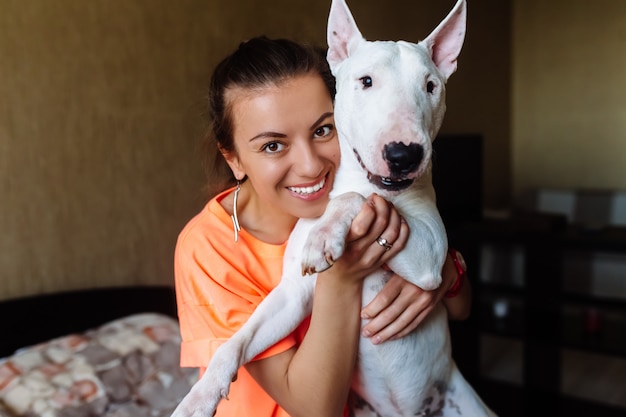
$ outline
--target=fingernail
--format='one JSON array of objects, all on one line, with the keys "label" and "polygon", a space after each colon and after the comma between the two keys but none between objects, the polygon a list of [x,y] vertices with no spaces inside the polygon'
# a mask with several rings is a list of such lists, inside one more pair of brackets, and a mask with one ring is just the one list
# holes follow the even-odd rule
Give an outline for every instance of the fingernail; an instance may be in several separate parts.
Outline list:
[{"label": "fingernail", "polygon": [[380,336],[376,336],[372,338],[372,343],[375,345],[380,344],[382,342],[382,338]]},{"label": "fingernail", "polygon": [[369,337],[371,336],[371,332],[368,330],[364,329],[362,333],[363,336],[365,337]]},{"label": "fingernail", "polygon": [[361,312],[360,318],[361,317],[363,319],[370,319],[370,316],[365,312]]}]

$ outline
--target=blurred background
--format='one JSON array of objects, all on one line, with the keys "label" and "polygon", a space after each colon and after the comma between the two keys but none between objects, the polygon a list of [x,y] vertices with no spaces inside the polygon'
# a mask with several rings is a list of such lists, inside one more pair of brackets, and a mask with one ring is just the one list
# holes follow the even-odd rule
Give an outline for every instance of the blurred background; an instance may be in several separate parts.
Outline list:
[{"label": "blurred background", "polygon": [[[626,407],[624,299],[626,295],[626,236],[626,32],[626,2],[619,0],[468,0],[468,30],[457,73],[448,81],[448,110],[439,140],[435,166],[441,209],[449,225],[450,239],[467,254],[477,299],[473,318],[462,326],[455,351],[468,376],[491,398],[511,398],[503,415],[537,411],[538,399],[552,401],[547,412],[567,408],[556,393],[610,407],[618,416]],[[120,286],[171,286],[173,282],[173,251],[178,232],[206,201],[200,144],[205,128],[204,99],[212,67],[243,39],[262,34],[325,45],[325,28],[330,1],[106,0],[0,0],[0,285],[0,300],[67,291]],[[453,6],[454,0],[354,0],[349,4],[365,38],[419,40],[427,36]],[[499,386],[511,397],[495,395]]]}]

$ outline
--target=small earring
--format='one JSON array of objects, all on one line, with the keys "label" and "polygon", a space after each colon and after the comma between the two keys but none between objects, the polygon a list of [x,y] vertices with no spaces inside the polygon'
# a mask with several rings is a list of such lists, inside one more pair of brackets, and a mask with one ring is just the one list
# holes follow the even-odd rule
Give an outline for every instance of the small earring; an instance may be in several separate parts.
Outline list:
[{"label": "small earring", "polygon": [[234,192],[233,205],[233,215],[231,215],[232,223],[233,221],[234,237],[234,241],[238,243],[238,234],[241,229],[239,223],[237,215],[237,207],[238,195],[241,189],[241,181],[237,179],[237,186]]}]

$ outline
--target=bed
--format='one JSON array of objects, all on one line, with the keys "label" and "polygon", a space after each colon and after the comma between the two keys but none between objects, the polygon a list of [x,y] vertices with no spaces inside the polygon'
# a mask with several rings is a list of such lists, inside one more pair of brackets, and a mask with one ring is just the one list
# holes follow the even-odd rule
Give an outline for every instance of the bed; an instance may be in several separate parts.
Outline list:
[{"label": "bed", "polygon": [[181,369],[178,364],[180,343],[179,327],[176,318],[175,296],[172,288],[150,286],[95,289],[30,297],[0,302],[0,417],[92,417],[164,417],[169,415],[197,378],[197,370]]}]

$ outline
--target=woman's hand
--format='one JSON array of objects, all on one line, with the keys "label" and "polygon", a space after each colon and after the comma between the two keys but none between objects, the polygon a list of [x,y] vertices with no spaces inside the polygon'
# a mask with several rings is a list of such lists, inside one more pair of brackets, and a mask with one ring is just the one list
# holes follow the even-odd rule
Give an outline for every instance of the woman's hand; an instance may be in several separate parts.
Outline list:
[{"label": "woman's hand", "polygon": [[[404,248],[408,238],[409,232],[408,226],[399,213],[392,204],[376,194],[372,194],[352,222],[350,231],[346,240],[346,247],[343,254],[327,272],[343,279],[360,281],[372,272],[381,267]],[[379,238],[385,239],[387,247],[379,242]]]},{"label": "woman's hand", "polygon": [[462,285],[460,294],[453,298],[446,298],[445,294],[454,284],[458,278],[458,274],[450,255],[448,254],[442,270],[442,284],[434,291],[425,291],[394,273],[381,291],[369,304],[362,309],[361,317],[371,321],[361,329],[363,336],[371,338],[374,344],[403,337],[414,330],[423,321],[442,299],[448,311],[449,318],[455,320],[465,320],[469,314],[471,306],[471,288],[467,279]]}]

